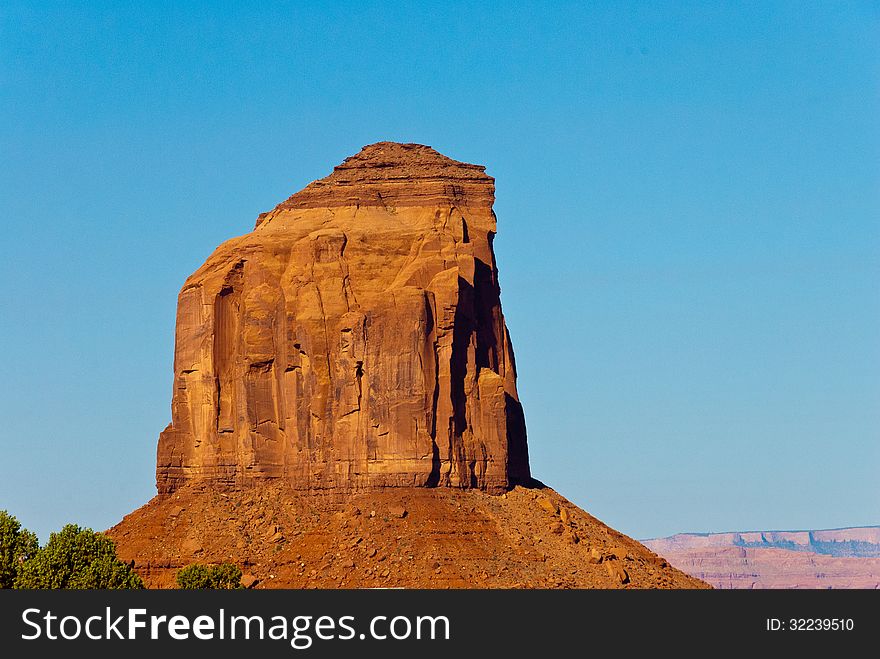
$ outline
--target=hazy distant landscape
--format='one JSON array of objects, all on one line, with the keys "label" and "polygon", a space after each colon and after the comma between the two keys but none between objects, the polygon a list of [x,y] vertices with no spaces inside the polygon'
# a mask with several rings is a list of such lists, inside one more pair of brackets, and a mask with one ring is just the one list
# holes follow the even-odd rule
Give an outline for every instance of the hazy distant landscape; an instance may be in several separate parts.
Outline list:
[{"label": "hazy distant landscape", "polygon": [[719,588],[880,588],[880,526],[804,531],[764,531],[703,534],[678,534],[664,538],[645,540],[644,544],[667,559],[672,565]]}]

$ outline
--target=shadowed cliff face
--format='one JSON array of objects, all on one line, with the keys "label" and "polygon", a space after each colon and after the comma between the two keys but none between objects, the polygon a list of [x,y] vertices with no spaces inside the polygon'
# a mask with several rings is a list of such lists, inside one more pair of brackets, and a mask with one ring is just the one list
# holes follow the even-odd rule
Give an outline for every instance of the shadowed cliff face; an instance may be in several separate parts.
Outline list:
[{"label": "shadowed cliff face", "polygon": [[156,484],[160,493],[172,492],[185,482],[207,482],[219,488],[238,487],[257,480],[281,479],[295,489],[318,490],[395,486],[446,486],[499,491],[529,478],[525,423],[516,392],[513,353],[501,309],[492,241],[495,231],[494,182],[480,166],[456,162],[425,146],[384,142],[371,145],[258,219],[254,232],[226,242],[185,282],[178,301],[171,423],[159,437]]}]

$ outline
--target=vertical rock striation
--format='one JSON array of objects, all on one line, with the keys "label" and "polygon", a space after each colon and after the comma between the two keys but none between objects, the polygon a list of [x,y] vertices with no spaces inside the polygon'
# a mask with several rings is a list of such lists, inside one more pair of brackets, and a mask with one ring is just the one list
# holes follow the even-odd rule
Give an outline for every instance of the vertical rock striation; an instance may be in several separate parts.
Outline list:
[{"label": "vertical rock striation", "polygon": [[257,220],[255,231],[223,243],[183,285],[178,302],[171,424],[160,435],[157,456],[157,488],[167,494],[187,482],[206,482],[217,488],[238,488],[262,479],[278,479],[297,490],[350,490],[393,486],[444,486],[499,491],[529,478],[525,423],[516,390],[513,352],[502,312],[492,241],[495,234],[494,181],[480,166],[456,162],[423,145],[384,142],[370,145]]}]

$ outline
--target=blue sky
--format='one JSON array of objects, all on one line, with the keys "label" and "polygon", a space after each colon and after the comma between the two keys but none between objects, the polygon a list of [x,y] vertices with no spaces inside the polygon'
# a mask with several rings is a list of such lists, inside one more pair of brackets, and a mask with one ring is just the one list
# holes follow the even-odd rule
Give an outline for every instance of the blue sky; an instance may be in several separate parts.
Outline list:
[{"label": "blue sky", "polygon": [[170,418],[174,315],[178,288],[222,240],[251,230],[254,218],[368,143],[385,140],[423,142],[456,159],[484,164],[497,180],[498,256],[504,308],[516,352],[534,474],[601,519],[636,538],[686,531],[811,528],[880,524],[880,94],[880,5],[873,3],[439,3],[262,3],[179,3],[158,10],[153,3],[4,3],[0,10],[0,214],[3,244],[0,384],[0,504],[44,538],[68,521],[105,529],[154,495],[155,440]]}]

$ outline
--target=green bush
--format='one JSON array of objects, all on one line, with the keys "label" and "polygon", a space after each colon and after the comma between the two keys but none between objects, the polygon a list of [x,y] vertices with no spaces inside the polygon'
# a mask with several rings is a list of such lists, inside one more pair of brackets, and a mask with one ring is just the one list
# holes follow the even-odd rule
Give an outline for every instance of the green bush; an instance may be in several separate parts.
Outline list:
[{"label": "green bush", "polygon": [[25,589],[139,589],[144,587],[143,582],[130,566],[117,559],[114,542],[102,534],[71,524],[64,527],[60,532],[51,534],[49,542],[32,557],[23,563],[15,581],[15,587]]},{"label": "green bush", "polygon": [[190,565],[180,570],[177,574],[176,580],[179,588],[184,589],[239,589],[244,588],[241,584],[242,572],[237,566],[227,563],[210,566],[198,564]]},{"label": "green bush", "polygon": [[39,548],[38,541],[35,534],[23,528],[17,519],[4,510],[0,514],[0,589],[6,589],[13,588],[16,579],[24,563],[35,555]]}]

